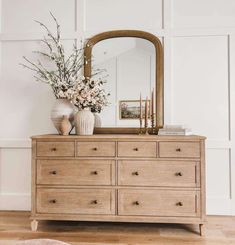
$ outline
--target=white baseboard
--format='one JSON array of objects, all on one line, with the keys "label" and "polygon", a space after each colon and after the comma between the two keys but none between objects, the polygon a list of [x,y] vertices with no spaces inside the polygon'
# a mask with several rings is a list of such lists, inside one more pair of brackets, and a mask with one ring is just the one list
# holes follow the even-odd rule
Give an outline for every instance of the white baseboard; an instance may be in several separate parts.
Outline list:
[{"label": "white baseboard", "polygon": [[31,210],[31,195],[27,193],[1,193],[0,196],[0,210],[7,210],[11,211],[14,210],[27,211]]}]

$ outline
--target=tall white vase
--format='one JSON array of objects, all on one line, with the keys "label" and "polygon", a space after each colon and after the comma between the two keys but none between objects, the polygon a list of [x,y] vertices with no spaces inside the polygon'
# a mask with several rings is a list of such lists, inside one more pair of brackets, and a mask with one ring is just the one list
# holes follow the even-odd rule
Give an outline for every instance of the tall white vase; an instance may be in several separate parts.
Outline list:
[{"label": "tall white vase", "polygon": [[63,121],[63,116],[67,116],[73,128],[74,124],[74,116],[75,108],[74,106],[69,100],[65,99],[57,99],[56,102],[55,102],[51,112],[51,119],[53,123],[59,134],[61,134],[61,130],[60,130],[62,119]]},{"label": "tall white vase", "polygon": [[89,108],[86,108],[82,110],[77,112],[75,116],[75,126],[76,134],[79,135],[92,135],[94,130],[94,123],[95,121],[93,113],[91,112]]}]

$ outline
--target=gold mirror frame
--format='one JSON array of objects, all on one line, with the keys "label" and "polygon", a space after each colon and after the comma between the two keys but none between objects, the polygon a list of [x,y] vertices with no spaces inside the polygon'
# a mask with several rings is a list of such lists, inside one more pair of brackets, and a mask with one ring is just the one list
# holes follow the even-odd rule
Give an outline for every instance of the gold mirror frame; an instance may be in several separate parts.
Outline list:
[{"label": "gold mirror frame", "polygon": [[[116,31],[111,31],[100,33],[94,36],[87,41],[84,51],[84,73],[85,77],[91,77],[92,64],[91,66],[92,49],[94,45],[103,40],[114,38],[123,37],[133,37],[145,39],[153,43],[156,51],[156,84],[155,91],[156,99],[155,97],[156,104],[155,106],[156,110],[155,121],[157,129],[163,127],[164,121],[164,106],[163,83],[163,50],[162,45],[159,38],[150,33],[142,31],[134,30],[114,30]],[[139,128],[131,127],[125,128],[127,127],[102,127],[100,128],[95,128],[94,133],[111,133],[116,134],[114,133],[121,134],[135,134],[139,133]]]}]

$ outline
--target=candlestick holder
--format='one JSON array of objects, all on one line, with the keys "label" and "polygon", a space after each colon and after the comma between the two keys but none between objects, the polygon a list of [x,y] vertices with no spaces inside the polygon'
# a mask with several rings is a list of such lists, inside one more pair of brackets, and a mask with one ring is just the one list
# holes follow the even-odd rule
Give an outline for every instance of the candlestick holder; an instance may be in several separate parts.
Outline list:
[{"label": "candlestick holder", "polygon": [[149,127],[145,127],[145,135],[149,135],[148,128]]},{"label": "candlestick holder", "polygon": [[145,106],[145,134],[148,135],[149,134],[148,131],[148,127],[149,113],[149,109],[148,96],[146,97]]},{"label": "candlestick holder", "polygon": [[139,119],[140,124],[139,133],[140,135],[143,134],[142,122],[142,118]]},{"label": "candlestick holder", "polygon": [[145,135],[149,135],[148,130],[148,120],[146,120],[145,123]]},{"label": "candlestick holder", "polygon": [[154,119],[155,113],[152,113],[151,116],[151,127],[152,131],[151,129],[153,135],[154,133],[155,135],[155,120]]}]

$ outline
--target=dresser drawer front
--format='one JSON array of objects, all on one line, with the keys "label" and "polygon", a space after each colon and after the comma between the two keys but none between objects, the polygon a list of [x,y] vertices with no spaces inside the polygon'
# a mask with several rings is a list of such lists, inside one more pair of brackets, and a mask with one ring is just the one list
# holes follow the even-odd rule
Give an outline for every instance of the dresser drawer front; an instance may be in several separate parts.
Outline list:
[{"label": "dresser drawer front", "polygon": [[115,155],[115,142],[77,142],[77,156],[82,157],[104,157],[114,157]]},{"label": "dresser drawer front", "polygon": [[197,162],[193,162],[187,161],[188,162],[178,161],[118,161],[118,184],[125,186],[145,186],[176,187],[195,187],[200,185],[199,173],[198,168]]},{"label": "dresser drawer front", "polygon": [[39,188],[37,191],[37,213],[48,213],[71,214],[106,214],[106,215],[115,213],[115,194],[114,190],[108,189],[52,189],[54,188],[43,189]]},{"label": "dresser drawer front", "polygon": [[161,216],[179,216],[183,217],[192,216],[199,216],[199,197],[199,192],[194,191],[168,190],[148,190],[120,189],[118,192],[118,215],[138,215]]},{"label": "dresser drawer front", "polygon": [[110,185],[115,184],[115,162],[110,160],[37,160],[37,184],[63,185]]},{"label": "dresser drawer front", "polygon": [[118,142],[118,156],[121,157],[142,157],[140,158],[147,157],[156,157],[157,153],[156,150],[157,152],[156,142]]},{"label": "dresser drawer front", "polygon": [[37,151],[37,156],[42,157],[55,157],[59,156],[64,157],[71,157],[75,156],[75,147],[74,142],[37,142],[36,153]]},{"label": "dresser drawer front", "polygon": [[197,142],[159,142],[159,157],[165,157],[188,158],[199,158],[200,156],[200,144]]}]

